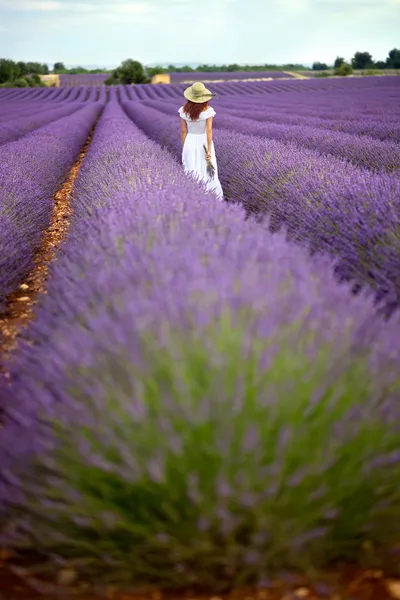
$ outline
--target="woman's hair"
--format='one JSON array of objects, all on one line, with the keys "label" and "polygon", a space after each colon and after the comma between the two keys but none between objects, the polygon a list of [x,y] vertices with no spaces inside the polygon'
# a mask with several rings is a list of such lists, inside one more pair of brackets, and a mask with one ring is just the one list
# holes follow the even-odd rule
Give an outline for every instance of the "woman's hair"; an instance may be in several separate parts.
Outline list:
[{"label": "woman's hair", "polygon": [[196,103],[188,100],[184,106],[184,112],[189,116],[192,121],[196,121],[199,119],[200,115],[203,111],[208,105],[208,101],[207,101],[203,103]]}]

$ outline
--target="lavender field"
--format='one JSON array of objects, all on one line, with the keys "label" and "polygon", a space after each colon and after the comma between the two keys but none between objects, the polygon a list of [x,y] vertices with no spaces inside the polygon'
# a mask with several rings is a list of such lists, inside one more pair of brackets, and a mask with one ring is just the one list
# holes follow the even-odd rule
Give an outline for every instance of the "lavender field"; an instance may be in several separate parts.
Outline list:
[{"label": "lavender field", "polygon": [[290,79],[293,77],[291,74],[280,71],[252,71],[224,72],[206,72],[194,71],[190,72],[171,72],[171,83],[175,84],[189,82],[190,85],[194,81],[233,81],[241,80],[243,81],[255,79],[267,80],[274,79]]},{"label": "lavender field", "polygon": [[98,73],[94,74],[88,73],[84,74],[60,74],[60,87],[71,87],[88,86],[95,87],[103,85],[105,80],[109,78],[109,74],[105,73]]},{"label": "lavender field", "polygon": [[185,85],[89,86],[0,90],[0,309],[33,268],[43,235],[50,225],[54,197],[89,137],[90,143],[70,196],[71,214],[68,231],[35,309],[35,314],[6,365],[7,375],[0,384],[3,426],[0,432],[0,545],[13,548],[37,548],[55,567],[65,560],[88,579],[120,585],[154,585],[169,588],[199,587],[216,591],[254,583],[263,586],[283,572],[318,573],[337,560],[396,570],[400,529],[400,77],[214,83],[214,137],[225,201],[219,202],[182,171],[178,113]]}]

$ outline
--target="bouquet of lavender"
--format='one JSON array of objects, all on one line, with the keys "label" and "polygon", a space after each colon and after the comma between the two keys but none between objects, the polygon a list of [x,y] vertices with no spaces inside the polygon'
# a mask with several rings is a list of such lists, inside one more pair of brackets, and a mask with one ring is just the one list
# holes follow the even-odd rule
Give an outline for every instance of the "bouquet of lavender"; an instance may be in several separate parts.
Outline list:
[{"label": "bouquet of lavender", "polygon": [[[212,163],[211,160],[209,161],[207,161],[207,173],[210,179],[213,179],[215,175],[215,167]],[[208,154],[208,151],[205,145],[203,145],[206,155]]]}]

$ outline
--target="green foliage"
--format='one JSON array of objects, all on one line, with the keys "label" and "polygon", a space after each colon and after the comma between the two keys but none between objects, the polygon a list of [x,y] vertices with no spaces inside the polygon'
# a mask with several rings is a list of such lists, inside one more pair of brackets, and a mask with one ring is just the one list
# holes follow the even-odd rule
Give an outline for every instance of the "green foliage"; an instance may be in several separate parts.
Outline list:
[{"label": "green foliage", "polygon": [[60,62],[55,62],[53,68],[53,73],[64,73],[66,70],[64,63]]},{"label": "green foliage", "polygon": [[325,63],[318,62],[314,62],[312,66],[312,69],[317,71],[328,70],[329,68],[329,66]]},{"label": "green foliage", "polygon": [[331,73],[327,72],[323,71],[325,72],[321,72],[316,75],[316,77],[320,78],[324,78],[331,77],[332,75]]},{"label": "green foliage", "polygon": [[360,70],[373,67],[373,59],[371,54],[367,52],[356,52],[354,56],[351,61],[351,66],[352,64],[353,69]]},{"label": "green foliage", "polygon": [[8,81],[12,81],[16,79],[20,76],[20,69],[17,63],[11,60],[2,58],[0,61],[0,83],[4,83]]},{"label": "green foliage", "polygon": [[372,76],[381,75],[385,74],[381,71],[377,69],[369,69],[361,72],[361,76]]},{"label": "green foliage", "polygon": [[[96,357],[97,367],[78,366],[70,375],[71,387],[67,392],[76,401],[64,404],[62,418],[51,421],[59,441],[24,482],[32,517],[27,527],[32,544],[76,562],[87,577],[113,582],[185,587],[199,584],[216,592],[230,586],[251,583],[279,570],[318,568],[340,558],[362,561],[362,545],[368,542],[377,548],[398,542],[399,479],[400,467],[396,456],[399,434],[384,417],[385,403],[398,392],[398,387],[377,387],[368,357],[351,358],[351,354],[336,355],[331,341],[314,353],[312,323],[307,334],[302,323],[295,323],[273,340],[252,338],[250,345],[245,335],[247,314],[239,322],[222,317],[191,342],[185,331],[163,328],[163,346],[149,336],[141,342],[143,369],[134,369],[126,357],[115,352]],[[268,368],[259,370],[266,355]],[[102,387],[98,386],[99,368],[102,374]]]},{"label": "green foliage", "polygon": [[28,78],[19,78],[12,81],[12,87],[20,88],[25,87],[30,87],[29,83]]},{"label": "green foliage", "polygon": [[138,61],[132,59],[124,60],[119,67],[113,71],[110,77],[105,81],[106,85],[116,85],[121,84],[126,85],[148,83],[149,79],[146,75],[143,65]]},{"label": "green foliage", "polygon": [[31,62],[26,63],[22,61],[16,62],[9,59],[0,59],[0,84],[8,84],[2,87],[23,87],[30,86],[32,87],[42,85],[39,74],[45,74],[48,69],[47,65]]},{"label": "green foliage", "polygon": [[20,77],[11,81],[7,81],[0,84],[0,87],[23,88],[24,87],[45,87],[45,83],[41,81],[39,74],[33,74],[35,75],[29,76]]},{"label": "green foliage", "polygon": [[348,63],[343,62],[339,67],[335,69],[334,74],[338,76],[347,76],[352,74],[353,70],[352,66]]},{"label": "green foliage", "polygon": [[146,67],[146,70],[147,76],[151,78],[152,77],[158,74],[161,74],[169,72],[164,67],[160,66],[156,66],[154,67]]},{"label": "green foliage", "polygon": [[345,59],[342,57],[337,56],[335,60],[333,65],[335,69],[340,67],[344,62],[345,64]]},{"label": "green foliage", "polygon": [[27,78],[30,86],[33,87],[46,87],[45,83],[42,81],[39,74],[34,74]]},{"label": "green foliage", "polygon": [[116,77],[113,75],[112,75],[104,81],[104,84],[108,86],[113,85],[118,85],[120,84],[120,80]]},{"label": "green foliage", "polygon": [[79,66],[69,69],[65,69],[65,71],[69,74],[83,74],[91,72],[87,69],[83,67]]},{"label": "green foliage", "polygon": [[396,69],[400,69],[400,49],[395,48],[388,53],[388,57],[386,62],[387,66],[387,68]]}]

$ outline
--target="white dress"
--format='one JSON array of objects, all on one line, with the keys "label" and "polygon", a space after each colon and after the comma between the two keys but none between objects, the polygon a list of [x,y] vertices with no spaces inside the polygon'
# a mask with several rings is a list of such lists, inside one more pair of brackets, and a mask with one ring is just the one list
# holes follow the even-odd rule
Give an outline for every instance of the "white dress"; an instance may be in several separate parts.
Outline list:
[{"label": "white dress", "polygon": [[216,113],[214,109],[210,107],[200,114],[199,120],[193,122],[181,107],[178,112],[181,118],[186,121],[188,130],[182,153],[182,161],[185,172],[201,179],[206,185],[206,189],[212,191],[216,194],[217,198],[222,200],[223,196],[223,191],[218,176],[218,167],[215,152],[214,144],[212,141],[211,156],[211,161],[216,170],[212,179],[207,172],[207,162],[205,156],[204,146],[207,146],[206,121],[209,117],[214,117]]}]

